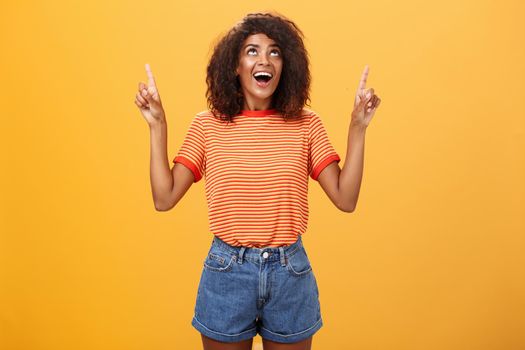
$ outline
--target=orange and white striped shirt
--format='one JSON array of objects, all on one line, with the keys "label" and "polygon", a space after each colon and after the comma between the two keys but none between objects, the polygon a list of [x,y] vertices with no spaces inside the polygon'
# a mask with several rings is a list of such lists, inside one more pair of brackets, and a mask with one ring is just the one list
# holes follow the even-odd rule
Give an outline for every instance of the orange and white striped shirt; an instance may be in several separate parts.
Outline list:
[{"label": "orange and white striped shirt", "polygon": [[317,181],[318,175],[332,161],[340,162],[340,158],[330,142],[322,121],[315,112],[306,109],[303,118],[286,121],[273,109],[253,111],[244,110],[228,123],[212,115],[210,111],[199,112],[192,121],[177,156],[173,159],[173,163],[179,162],[193,171],[195,183],[205,176],[205,191],[208,208],[209,228],[210,232],[232,246],[258,247],[274,247],[290,245],[306,231],[309,216],[308,201],[308,176]]}]

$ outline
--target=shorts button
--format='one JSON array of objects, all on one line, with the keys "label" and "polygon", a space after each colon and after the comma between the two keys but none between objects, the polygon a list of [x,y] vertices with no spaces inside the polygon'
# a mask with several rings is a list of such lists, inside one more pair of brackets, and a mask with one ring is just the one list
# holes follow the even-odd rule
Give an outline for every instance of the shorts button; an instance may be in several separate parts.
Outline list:
[{"label": "shorts button", "polygon": [[269,255],[268,252],[264,252],[263,254],[263,258],[265,258],[265,260],[268,256]]}]

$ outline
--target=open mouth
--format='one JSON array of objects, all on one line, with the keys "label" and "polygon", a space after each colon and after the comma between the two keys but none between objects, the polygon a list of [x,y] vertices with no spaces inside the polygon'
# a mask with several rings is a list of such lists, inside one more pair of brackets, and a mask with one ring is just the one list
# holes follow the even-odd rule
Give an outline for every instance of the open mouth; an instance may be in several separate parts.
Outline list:
[{"label": "open mouth", "polygon": [[265,72],[257,72],[253,75],[258,84],[256,85],[263,87],[265,87],[269,85],[269,81],[273,78],[273,75],[271,73]]}]

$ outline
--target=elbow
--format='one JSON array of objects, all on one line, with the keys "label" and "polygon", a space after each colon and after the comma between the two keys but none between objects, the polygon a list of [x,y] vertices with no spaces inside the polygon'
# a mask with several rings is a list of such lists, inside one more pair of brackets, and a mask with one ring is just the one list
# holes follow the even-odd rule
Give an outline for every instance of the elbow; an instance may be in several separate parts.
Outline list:
[{"label": "elbow", "polygon": [[340,205],[339,208],[342,211],[347,213],[351,213],[355,211],[355,205]]},{"label": "elbow", "polygon": [[156,212],[157,211],[163,212],[164,211],[168,211],[173,208],[173,205],[167,205],[166,203],[156,202],[154,204]]},{"label": "elbow", "polygon": [[353,208],[349,209],[342,209],[340,210],[346,213],[353,213],[355,209]]},{"label": "elbow", "polygon": [[155,204],[155,210],[158,211],[163,212],[161,211],[166,211],[166,208],[160,205]]}]

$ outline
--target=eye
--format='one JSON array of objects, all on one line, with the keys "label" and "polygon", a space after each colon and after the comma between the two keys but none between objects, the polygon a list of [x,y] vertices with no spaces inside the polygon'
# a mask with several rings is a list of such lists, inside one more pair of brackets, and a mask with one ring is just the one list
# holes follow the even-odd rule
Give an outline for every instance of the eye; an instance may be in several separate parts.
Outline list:
[{"label": "eye", "polygon": [[278,50],[274,50],[270,53],[277,53],[277,56],[280,56],[281,55],[279,51]]},{"label": "eye", "polygon": [[256,51],[254,48],[250,48],[250,50],[249,48],[247,52],[249,55],[251,51],[257,52]]}]

